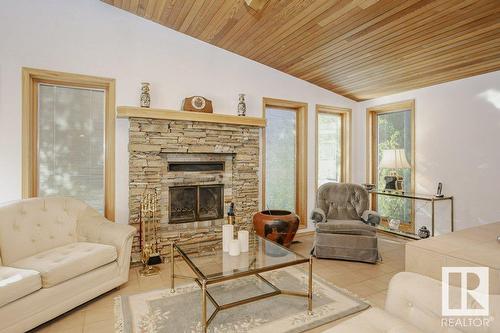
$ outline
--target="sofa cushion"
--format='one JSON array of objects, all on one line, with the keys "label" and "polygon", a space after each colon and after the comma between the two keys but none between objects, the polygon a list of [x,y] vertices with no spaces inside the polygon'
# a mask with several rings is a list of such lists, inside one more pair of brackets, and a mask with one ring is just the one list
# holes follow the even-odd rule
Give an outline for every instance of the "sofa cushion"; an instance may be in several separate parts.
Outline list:
[{"label": "sofa cushion", "polygon": [[88,206],[84,203],[72,198],[52,197],[38,198],[27,199],[16,202],[12,202],[0,205],[0,252],[2,256],[3,265],[10,266],[10,264],[27,257],[32,256],[38,253],[77,241],[76,227],[78,218],[84,213]]},{"label": "sofa cushion", "polygon": [[0,266],[0,307],[6,304],[29,294],[42,288],[41,281],[39,272],[35,271],[3,266]]},{"label": "sofa cushion", "polygon": [[416,327],[378,308],[372,308],[367,310],[356,316],[344,321],[330,329],[325,331],[324,333],[361,333],[359,332],[368,333],[424,333]]},{"label": "sofa cushion", "polygon": [[31,269],[40,272],[43,287],[45,288],[53,286],[116,260],[117,256],[117,252],[115,246],[93,243],[81,242],[77,242],[45,251],[13,263],[13,267]]},{"label": "sofa cushion", "polygon": [[361,235],[372,236],[376,234],[376,229],[371,226],[366,224],[360,220],[328,220],[324,223],[318,223],[316,226],[316,231],[320,233],[333,233],[355,235]]}]

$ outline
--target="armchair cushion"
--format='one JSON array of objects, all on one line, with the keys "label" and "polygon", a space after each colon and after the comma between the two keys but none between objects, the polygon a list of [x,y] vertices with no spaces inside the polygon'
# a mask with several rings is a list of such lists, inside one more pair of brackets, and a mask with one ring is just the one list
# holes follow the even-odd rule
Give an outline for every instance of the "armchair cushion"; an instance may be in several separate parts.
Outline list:
[{"label": "armchair cushion", "polygon": [[328,219],[349,220],[353,220],[360,219],[362,214],[368,207],[368,192],[361,185],[342,183],[327,183],[318,188],[317,200],[316,205],[325,211]]},{"label": "armchair cushion", "polygon": [[366,224],[359,220],[327,220],[327,223],[321,223],[316,225],[316,231],[319,233],[330,233],[341,234],[358,235],[375,236],[376,232],[375,228],[371,226]]},{"label": "armchair cushion", "polygon": [[43,287],[45,288],[53,286],[116,260],[117,256],[117,251],[113,246],[93,243],[77,242],[45,251],[29,257],[20,260],[11,264],[14,267],[34,270],[40,272]]}]

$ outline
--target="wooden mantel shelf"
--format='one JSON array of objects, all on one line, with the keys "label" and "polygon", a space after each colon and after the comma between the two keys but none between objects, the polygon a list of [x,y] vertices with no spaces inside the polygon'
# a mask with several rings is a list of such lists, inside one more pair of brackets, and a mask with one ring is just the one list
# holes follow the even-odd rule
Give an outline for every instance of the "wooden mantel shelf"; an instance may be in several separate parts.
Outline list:
[{"label": "wooden mantel shelf", "polygon": [[206,113],[160,109],[147,108],[124,106],[119,106],[117,109],[117,118],[144,118],[155,119],[178,120],[193,121],[239,125],[261,127],[266,127],[266,121],[264,118],[252,117],[245,117],[230,115],[211,113]]}]

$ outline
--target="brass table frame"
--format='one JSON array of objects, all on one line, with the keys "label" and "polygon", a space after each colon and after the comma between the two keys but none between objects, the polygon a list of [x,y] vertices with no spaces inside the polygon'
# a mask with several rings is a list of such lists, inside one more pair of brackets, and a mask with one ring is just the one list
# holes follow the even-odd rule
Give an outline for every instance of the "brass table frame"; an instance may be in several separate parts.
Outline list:
[{"label": "brass table frame", "polygon": [[[431,195],[422,195],[411,193],[397,191],[377,190],[369,190],[368,193],[376,195],[380,195],[411,199],[414,200],[419,200],[431,202],[431,236],[434,236],[435,232],[435,202],[439,201],[450,200],[451,222],[451,231],[454,232],[454,200],[453,196],[444,196],[440,197]],[[383,231],[390,232],[389,230],[385,230]]]},{"label": "brass table frame", "polygon": [[[288,262],[255,269],[251,269],[245,272],[237,272],[231,275],[214,277],[206,277],[196,266],[176,243],[172,242],[170,251],[171,273],[171,292],[175,293],[175,278],[189,279],[195,281],[201,289],[202,327],[202,332],[207,332],[208,327],[218,312],[224,310],[264,299],[270,297],[280,295],[289,295],[293,296],[306,297],[308,301],[308,314],[312,315],[312,255],[308,259],[297,254],[296,255],[303,258]],[[273,289],[273,291],[256,296],[225,304],[218,304],[214,298],[207,290],[207,286],[209,285],[253,275],[257,277]],[[308,292],[284,290],[280,289],[259,274],[260,273],[296,265],[303,264],[308,263]],[[180,256],[187,264],[196,276],[197,278],[175,274],[174,267],[174,250],[177,250]],[[215,310],[207,320],[207,297],[214,306]],[[274,242],[272,243],[282,247],[288,251],[294,252]]]}]

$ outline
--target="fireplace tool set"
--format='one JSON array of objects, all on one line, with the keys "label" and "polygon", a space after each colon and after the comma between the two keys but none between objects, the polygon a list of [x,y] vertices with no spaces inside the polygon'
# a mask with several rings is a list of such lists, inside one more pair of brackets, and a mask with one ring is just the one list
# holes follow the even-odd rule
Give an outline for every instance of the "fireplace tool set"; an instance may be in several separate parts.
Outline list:
[{"label": "fireplace tool set", "polygon": [[140,273],[141,276],[149,276],[159,274],[159,267],[153,266],[161,263],[162,262],[159,250],[159,220],[157,215],[156,215],[158,207],[158,196],[155,190],[155,192],[143,194],[141,201],[140,216],[141,255],[141,259],[144,266]]}]

